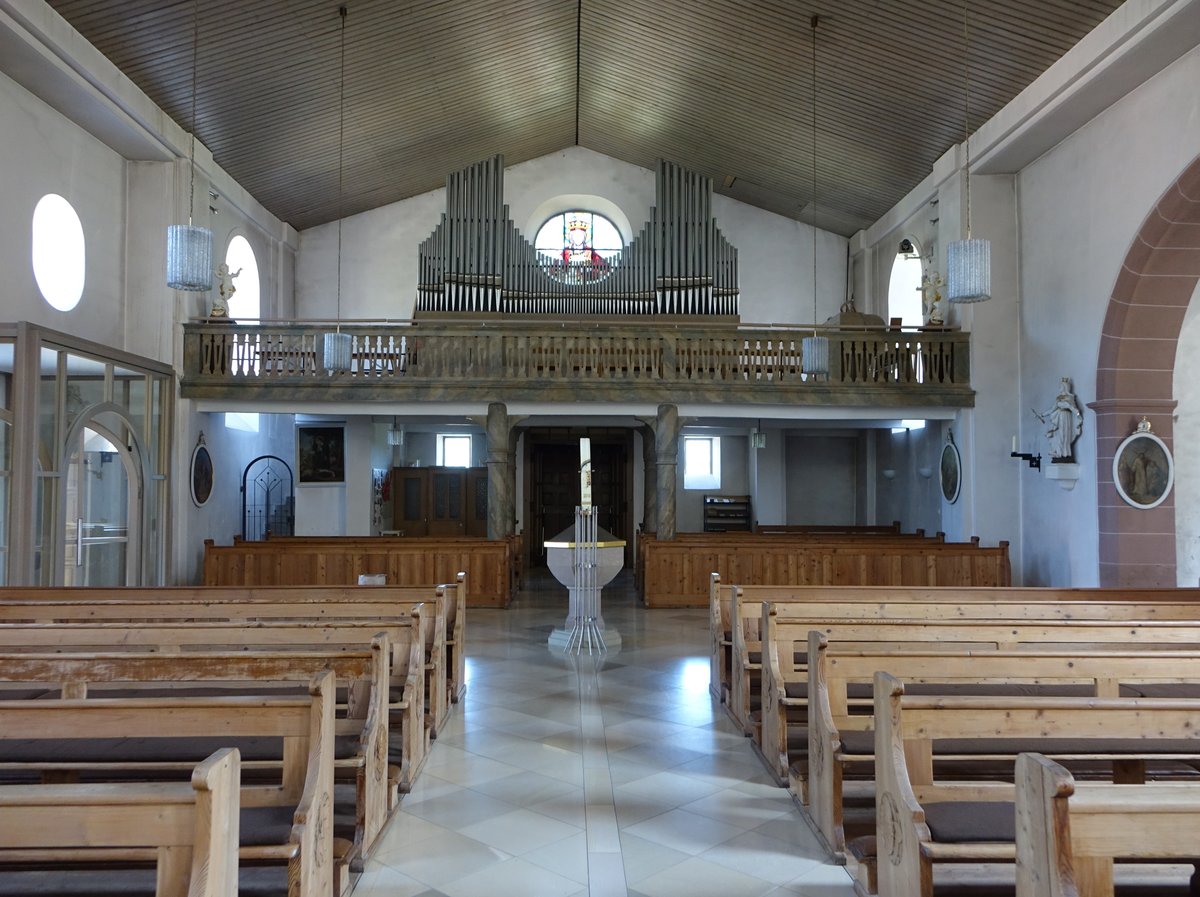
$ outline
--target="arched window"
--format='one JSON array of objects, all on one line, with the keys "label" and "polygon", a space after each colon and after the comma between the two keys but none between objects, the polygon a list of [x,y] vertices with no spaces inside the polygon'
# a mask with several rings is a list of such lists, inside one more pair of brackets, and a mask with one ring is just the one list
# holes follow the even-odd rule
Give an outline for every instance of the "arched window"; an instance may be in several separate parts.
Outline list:
[{"label": "arched window", "polygon": [[924,323],[922,286],[923,268],[918,248],[908,239],[903,239],[892,266],[888,295],[889,318],[900,318],[903,326],[919,326]]},{"label": "arched window", "polygon": [[535,248],[546,272],[552,277],[565,283],[589,283],[601,280],[611,272],[624,246],[618,229],[607,217],[594,212],[574,209],[554,215],[541,226],[535,238]]},{"label": "arched window", "polygon": [[80,302],[85,280],[85,239],[80,219],[70,203],[59,194],[46,194],[36,205],[32,220],[32,265],[36,282],[45,301],[54,308],[64,312],[72,310]]},{"label": "arched window", "polygon": [[260,283],[259,272],[254,252],[246,238],[236,234],[229,242],[224,260],[233,279],[234,292],[228,300],[229,318],[245,322],[257,321],[260,316]]},{"label": "arched window", "polygon": [[[260,317],[260,277],[255,255],[248,241],[242,235],[235,235],[228,243],[225,258],[225,263],[232,278],[233,290],[227,301],[229,318],[241,322],[256,322]],[[255,412],[225,412],[226,428],[258,433],[259,429],[259,414]]]}]

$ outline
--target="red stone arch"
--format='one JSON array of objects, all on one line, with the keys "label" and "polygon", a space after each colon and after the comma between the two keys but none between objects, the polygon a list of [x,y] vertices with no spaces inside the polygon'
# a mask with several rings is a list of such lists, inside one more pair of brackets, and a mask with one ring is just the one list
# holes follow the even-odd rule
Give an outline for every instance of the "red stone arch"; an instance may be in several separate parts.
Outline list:
[{"label": "red stone arch", "polygon": [[1154,431],[1173,450],[1173,376],[1177,343],[1187,306],[1200,278],[1200,160],[1198,156],[1160,199],[1139,230],[1125,258],[1110,299],[1102,333],[1096,379],[1097,451],[1100,581],[1101,586],[1175,587],[1176,583],[1176,540],[1174,491],[1157,509],[1139,510],[1124,503],[1114,487],[1111,467],[1116,448],[1144,415],[1150,420]]}]

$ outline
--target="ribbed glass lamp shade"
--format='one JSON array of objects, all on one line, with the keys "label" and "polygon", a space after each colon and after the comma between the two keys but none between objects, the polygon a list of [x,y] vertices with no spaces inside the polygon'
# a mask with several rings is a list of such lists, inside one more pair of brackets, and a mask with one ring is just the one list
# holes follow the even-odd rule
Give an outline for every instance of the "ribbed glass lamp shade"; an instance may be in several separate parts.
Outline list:
[{"label": "ribbed glass lamp shade", "polygon": [[191,225],[170,225],[167,229],[167,286],[177,290],[198,292],[211,290],[213,285],[212,244],[212,232],[208,228]]},{"label": "ribbed glass lamp shade", "polygon": [[990,241],[982,239],[967,239],[949,243],[947,249],[948,276],[947,295],[950,302],[961,303],[970,303],[990,300]]},{"label": "ribbed glass lamp shade", "polygon": [[829,340],[826,336],[813,335],[802,339],[802,372],[806,374],[822,374],[827,375],[829,371]]},{"label": "ribbed glass lamp shade", "polygon": [[405,442],[405,429],[402,427],[392,427],[387,432],[387,444],[391,446],[402,446]]},{"label": "ribbed glass lamp shade", "polygon": [[331,372],[351,370],[351,359],[352,339],[350,333],[332,332],[323,334],[323,367]]}]

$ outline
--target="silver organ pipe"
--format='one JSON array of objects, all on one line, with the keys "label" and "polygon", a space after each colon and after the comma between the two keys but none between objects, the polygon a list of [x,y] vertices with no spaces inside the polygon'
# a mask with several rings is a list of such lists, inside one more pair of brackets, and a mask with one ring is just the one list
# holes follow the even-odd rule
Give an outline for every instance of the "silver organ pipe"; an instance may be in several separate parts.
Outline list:
[{"label": "silver organ pipe", "polygon": [[503,158],[498,156],[448,175],[446,209],[433,233],[420,246],[417,311],[557,315],[676,315],[735,316],[739,315],[737,251],[724,237],[713,218],[712,180],[662,159],[657,163],[655,203],[649,220],[600,276],[573,276],[559,259],[542,256],[513,223],[503,199]]}]

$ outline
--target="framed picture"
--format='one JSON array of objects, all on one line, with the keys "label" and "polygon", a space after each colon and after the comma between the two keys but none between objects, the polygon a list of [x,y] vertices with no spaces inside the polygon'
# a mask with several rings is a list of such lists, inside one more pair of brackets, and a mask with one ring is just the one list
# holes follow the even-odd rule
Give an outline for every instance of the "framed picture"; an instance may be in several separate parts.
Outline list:
[{"label": "framed picture", "polygon": [[344,429],[341,425],[297,426],[297,442],[298,480],[299,484],[340,483],[345,481]]},{"label": "framed picture", "polygon": [[214,471],[211,455],[201,434],[192,454],[190,466],[190,488],[192,501],[198,507],[204,506],[211,496],[214,480]]},{"label": "framed picture", "polygon": [[1150,509],[1156,507],[1164,501],[1172,488],[1174,471],[1173,460],[1166,444],[1157,436],[1149,431],[1148,422],[1142,422],[1137,431],[1121,442],[1116,451],[1113,461],[1112,476],[1119,495],[1127,504],[1140,509]]},{"label": "framed picture", "polygon": [[960,492],[961,484],[961,458],[957,448],[952,439],[943,446],[939,467],[941,488],[943,496],[947,502],[952,504],[956,502]]}]

